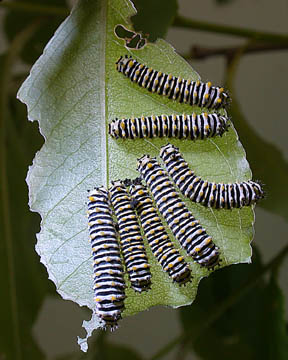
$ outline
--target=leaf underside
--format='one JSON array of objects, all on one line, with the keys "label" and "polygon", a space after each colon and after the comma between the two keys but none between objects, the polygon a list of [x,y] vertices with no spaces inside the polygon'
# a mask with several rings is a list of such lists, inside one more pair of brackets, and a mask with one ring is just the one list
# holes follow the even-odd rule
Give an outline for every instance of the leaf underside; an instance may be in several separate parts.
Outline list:
[{"label": "leaf underside", "polygon": [[[58,291],[64,299],[70,299],[95,311],[93,296],[92,259],[86,217],[87,189],[102,185],[106,186],[113,180],[137,177],[137,158],[145,154],[158,157],[160,147],[168,142],[164,139],[142,140],[112,140],[107,133],[108,124],[113,118],[149,115],[201,112],[201,109],[177,103],[141,88],[115,70],[115,63],[121,55],[130,54],[139,61],[164,72],[191,79],[199,79],[198,75],[174,50],[169,44],[162,40],[146,45],[140,50],[126,49],[124,41],[114,34],[115,25],[121,24],[132,30],[129,17],[136,13],[130,2],[124,0],[94,1],[82,0],[60,27],[48,44],[43,54],[32,68],[31,73],[20,89],[18,95],[19,99],[27,105],[29,121],[38,120],[40,130],[46,142],[36,156],[27,177],[30,193],[30,209],[40,213],[42,218],[41,231],[37,236],[38,240],[36,249]],[[168,141],[179,147],[184,157],[201,177],[211,181],[231,182],[251,179],[251,174],[242,146],[232,125],[224,136],[202,141],[174,140]],[[221,251],[221,266],[250,261],[254,216],[252,208],[228,210],[213,210],[185,200],[188,207],[206,230]],[[146,244],[153,279],[152,289],[144,294],[137,294],[128,286],[123,317],[131,315],[155,305],[169,305],[175,307],[191,303],[195,297],[200,279],[210,273],[186,257],[193,273],[193,281],[185,287],[176,286],[156,262]],[[98,319],[94,314],[91,321],[84,324],[88,332],[99,326]],[[80,339],[82,349],[87,350],[86,339]]]}]

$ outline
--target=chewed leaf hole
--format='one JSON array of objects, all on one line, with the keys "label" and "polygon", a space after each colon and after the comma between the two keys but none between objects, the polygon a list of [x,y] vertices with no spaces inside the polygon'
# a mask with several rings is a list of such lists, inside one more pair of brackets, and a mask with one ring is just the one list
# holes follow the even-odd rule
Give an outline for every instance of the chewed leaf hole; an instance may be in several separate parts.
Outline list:
[{"label": "chewed leaf hole", "polygon": [[143,37],[142,38],[142,34],[129,30],[122,25],[117,25],[114,30],[115,33],[117,37],[124,40],[125,42],[125,46],[130,49],[133,49],[138,50],[142,48],[146,45],[147,41],[148,40]]}]

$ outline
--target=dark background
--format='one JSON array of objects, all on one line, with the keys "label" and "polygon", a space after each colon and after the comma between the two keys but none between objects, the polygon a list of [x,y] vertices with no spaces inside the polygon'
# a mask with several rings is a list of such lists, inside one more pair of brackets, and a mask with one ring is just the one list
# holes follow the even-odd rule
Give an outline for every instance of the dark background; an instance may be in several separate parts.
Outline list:
[{"label": "dark background", "polygon": [[[81,325],[83,319],[89,319],[90,313],[72,302],[61,300],[34,250],[35,233],[39,231],[39,215],[29,213],[27,188],[25,182],[27,168],[43,141],[36,124],[27,122],[25,106],[15,100],[17,90],[45,45],[63,19],[63,15],[47,15],[45,8],[35,11],[13,9],[5,4],[13,1],[0,1],[0,66],[1,202],[0,218],[1,258],[1,283],[3,287],[1,301],[0,359],[122,359],[160,358],[156,352],[163,350],[163,359],[243,359],[288,359],[285,307],[287,303],[287,240],[288,220],[287,195],[288,165],[287,122],[288,40],[261,38],[262,33],[287,34],[288,26],[287,18],[288,4],[286,0],[264,0],[198,1],[178,0],[178,14],[197,21],[193,29],[170,25],[174,20],[176,1],[157,1],[160,11],[153,10],[153,1],[134,1],[144,16],[144,23],[153,38],[153,29],[149,30],[149,23],[153,23],[152,14],[156,14],[155,29],[164,35],[168,28],[166,39],[176,48],[177,52],[185,56],[203,79],[218,84],[224,83],[230,73],[228,88],[234,85],[232,109],[233,121],[246,151],[255,178],[261,179],[266,185],[267,197],[256,210],[253,264],[236,265],[217,272],[201,282],[198,298],[192,306],[177,310],[161,307],[153,309],[123,320],[119,330],[112,334],[95,333],[89,352],[85,355],[80,352],[76,339],[77,335],[84,335]],[[245,36],[227,31],[217,32],[217,26],[207,31],[207,23],[226,25],[248,30]],[[14,3],[27,5],[67,7],[64,1],[15,1]],[[25,31],[29,26],[36,27],[34,36],[25,44]],[[243,52],[236,64],[235,55]],[[169,26],[161,23],[165,20],[167,14]],[[252,37],[251,29],[258,31]],[[8,224],[13,231],[7,233]],[[232,74],[233,63],[237,70]],[[203,53],[205,58],[197,58]],[[44,22],[38,27],[37,22]]]}]

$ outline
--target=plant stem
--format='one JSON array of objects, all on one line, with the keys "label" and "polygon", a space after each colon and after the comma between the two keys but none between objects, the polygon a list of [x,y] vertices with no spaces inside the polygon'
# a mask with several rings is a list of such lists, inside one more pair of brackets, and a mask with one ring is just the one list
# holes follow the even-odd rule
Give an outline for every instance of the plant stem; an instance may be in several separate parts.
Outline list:
[{"label": "plant stem", "polygon": [[41,21],[38,19],[17,34],[10,45],[3,61],[3,66],[1,70],[0,85],[0,188],[2,195],[2,201],[1,202],[3,218],[4,238],[7,255],[9,285],[9,293],[11,304],[13,339],[15,351],[15,359],[20,360],[22,357],[19,320],[18,315],[17,296],[14,259],[12,229],[11,225],[9,195],[9,188],[6,147],[7,143],[6,124],[8,120],[8,106],[9,86],[12,76],[12,68],[20,52],[27,41],[34,33],[37,28],[41,25]]},{"label": "plant stem", "polygon": [[178,15],[176,16],[172,25],[178,27],[192,29],[209,32],[225,34],[226,35],[248,38],[253,39],[259,41],[283,43],[288,43],[288,35],[284,34],[280,34],[264,32],[259,31],[250,29],[247,29],[230,26],[216,24],[200,21],[195,20],[183,17]]},{"label": "plant stem", "polygon": [[183,346],[186,347],[188,343],[192,341],[195,343],[208,327],[209,327],[218,319],[234,304],[248,291],[256,285],[261,278],[267,271],[272,270],[279,267],[285,258],[288,254],[288,244],[267,264],[260,270],[239,289],[235,291],[223,302],[214,307],[209,313],[206,319],[204,319],[197,335],[193,340],[189,334],[184,333],[177,337],[166,345],[150,358],[150,360],[158,360],[171,351],[174,347],[182,342]]},{"label": "plant stem", "polygon": [[167,344],[154,355],[149,359],[152,360],[156,360],[161,358],[168,353],[177,345],[186,337],[184,335],[180,335],[173,340]]},{"label": "plant stem", "polygon": [[219,304],[213,307],[206,319],[202,324],[197,335],[193,340],[193,342],[197,342],[197,339],[202,335],[204,331],[208,328],[218,319],[234,304],[248,291],[255,286],[262,277],[267,271],[272,270],[276,267],[278,268],[287,255],[288,253],[288,244],[267,264],[261,269],[252,277],[243,286],[232,293],[226,300]]},{"label": "plant stem", "polygon": [[[241,47],[223,47],[215,48],[203,47],[195,45],[193,46],[188,54],[183,55],[184,58],[189,59],[204,59],[208,57],[219,56],[225,56],[230,57],[237,53]],[[270,51],[275,51],[288,50],[288,44],[272,43],[257,42],[257,43],[253,42],[245,49],[244,54],[253,53],[265,52]]]},{"label": "plant stem", "polygon": [[0,2],[0,7],[6,8],[10,10],[15,11],[34,13],[45,15],[50,15],[65,16],[69,15],[69,11],[66,7],[50,6],[37,5],[33,3],[12,2],[4,1],[5,2]]}]

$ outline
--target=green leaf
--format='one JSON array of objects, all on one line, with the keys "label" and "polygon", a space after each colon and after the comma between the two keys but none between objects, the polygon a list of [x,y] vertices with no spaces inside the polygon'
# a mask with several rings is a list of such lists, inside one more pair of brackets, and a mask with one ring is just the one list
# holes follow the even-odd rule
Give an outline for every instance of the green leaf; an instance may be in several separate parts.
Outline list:
[{"label": "green leaf", "polygon": [[[176,103],[140,88],[115,70],[115,63],[122,54],[131,54],[139,60],[165,72],[177,74],[184,78],[199,79],[198,74],[181,58],[177,55],[169,44],[162,40],[136,51],[128,50],[123,47],[123,41],[114,34],[114,27],[121,24],[130,30],[129,17],[134,14],[132,4],[125,0],[96,1],[81,0],[72,13],[59,28],[47,46],[43,54],[33,67],[30,75],[21,87],[17,97],[28,106],[28,116],[31,121],[38,120],[41,132],[46,141],[40,152],[36,156],[27,176],[30,192],[29,201],[31,209],[40,213],[42,218],[41,231],[38,235],[37,250],[48,271],[50,279],[56,284],[57,290],[64,299],[69,299],[95,310],[93,296],[92,259],[87,226],[86,212],[87,190],[100,185],[107,186],[111,180],[137,177],[136,159],[147,153],[158,157],[160,146],[168,142],[162,139],[126,141],[110,139],[107,134],[107,123],[116,117],[127,117],[153,114],[190,113],[199,109]],[[200,176],[216,181],[240,181],[251,177],[244,151],[232,126],[223,137],[197,142],[174,140],[169,141],[178,147]],[[235,263],[250,262],[254,215],[251,208],[217,211],[187,201],[187,205],[221,249],[222,266]],[[141,296],[128,287],[123,316],[128,316],[158,304],[177,307],[192,302],[196,295],[198,283],[203,276],[208,276],[209,271],[188,259],[194,276],[192,283],[180,288],[165,274],[148,249],[148,253],[153,279],[152,289]],[[97,316],[93,314],[91,321],[83,323],[89,335],[100,325]],[[83,350],[87,350],[87,338],[78,340]]]},{"label": "green leaf", "polygon": [[178,8],[178,4],[177,0],[160,0],[156,1],[152,0],[132,0],[137,10],[137,14],[131,18],[132,22],[134,26],[135,30],[140,31],[144,34],[147,34],[150,41],[156,41],[158,38],[165,37],[169,27],[172,23],[177,13]]}]

